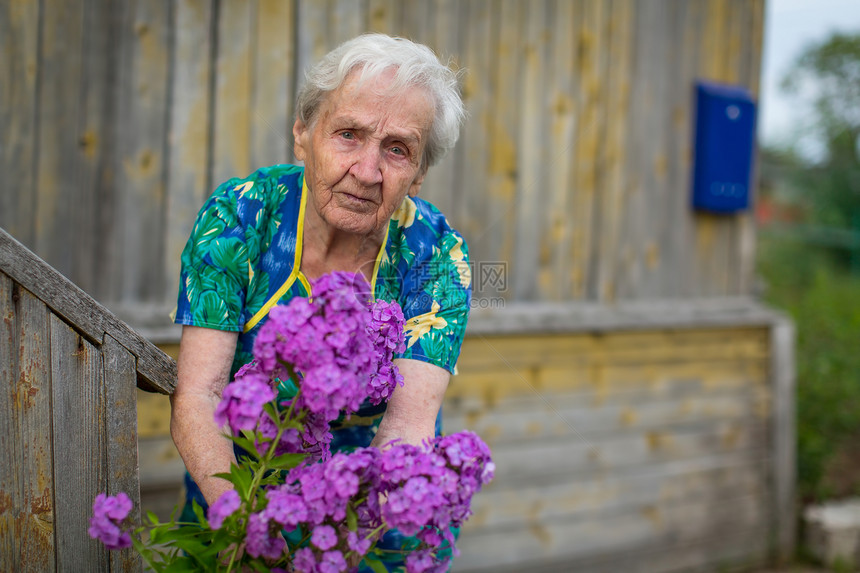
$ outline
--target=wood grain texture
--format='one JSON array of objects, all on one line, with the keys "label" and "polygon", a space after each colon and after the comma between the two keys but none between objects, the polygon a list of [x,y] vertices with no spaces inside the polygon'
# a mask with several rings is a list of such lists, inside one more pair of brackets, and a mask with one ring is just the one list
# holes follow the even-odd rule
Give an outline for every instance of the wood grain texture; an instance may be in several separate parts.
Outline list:
[{"label": "wood grain texture", "polygon": [[165,188],[165,230],[163,262],[166,289],[161,298],[175,304],[178,287],[180,256],[188,238],[198,211],[211,192],[208,179],[210,127],[210,114],[213,103],[210,92],[213,71],[210,57],[212,47],[211,26],[202,25],[213,21],[214,13],[212,0],[181,0],[174,3],[172,15],[176,33],[172,57],[172,79],[169,97],[170,128],[167,160],[168,176]]},{"label": "wood grain texture", "polygon": [[796,389],[795,351],[796,335],[793,323],[788,320],[782,320],[775,325],[771,332],[772,360],[771,370],[774,401],[774,422],[772,426],[773,454],[773,466],[774,510],[771,523],[775,533],[773,553],[780,563],[789,563],[792,557],[792,552],[797,543],[796,514],[797,453],[796,448],[797,429],[795,393]]},{"label": "wood grain texture", "polygon": [[156,347],[140,336],[71,282],[36,256],[0,228],[0,270],[40,299],[57,315],[76,327],[91,343],[100,344],[105,333],[109,333],[137,357],[138,386],[147,390],[164,393],[172,393],[176,378],[176,366],[173,360]]},{"label": "wood grain texture", "polygon": [[98,493],[106,491],[108,485],[105,468],[105,420],[104,371],[100,351],[59,318],[52,316],[50,320],[53,456],[56,511],[56,554],[58,570],[110,571],[107,548],[87,535],[88,519],[92,512],[92,503]]},{"label": "wood grain texture", "polygon": [[[731,548],[727,535],[737,531],[764,531],[764,510],[758,498],[746,495],[738,495],[717,500],[692,500],[674,505],[651,507],[647,506],[595,520],[566,519],[546,521],[539,527],[524,525],[499,532],[465,535],[458,545],[462,551],[456,566],[461,571],[499,570],[504,566],[513,567],[524,562],[537,562],[563,559],[572,566],[578,560],[612,559],[614,567],[619,567],[624,551],[660,548],[670,552],[673,545],[700,542],[707,538],[714,544],[723,545],[723,550]],[[760,532],[757,539],[750,539],[741,546],[746,549],[737,553],[743,555],[762,545]],[[698,564],[708,563],[700,556]]]},{"label": "wood grain texture", "polygon": [[23,288],[18,287],[12,292],[16,307],[17,345],[17,358],[14,362],[17,366],[18,376],[15,382],[15,400],[9,403],[17,412],[19,441],[13,447],[20,449],[20,465],[14,466],[18,472],[22,495],[19,509],[21,562],[35,570],[44,570],[53,567],[54,545],[54,514],[57,502],[54,497],[54,478],[52,470],[51,415],[52,407],[50,369],[51,352],[48,335],[49,313],[44,304]]},{"label": "wood grain texture", "polygon": [[0,453],[0,503],[3,509],[0,513],[0,564],[3,570],[11,570],[22,561],[20,542],[21,534],[20,510],[23,506],[22,484],[18,469],[23,467],[20,445],[17,438],[20,434],[17,401],[17,383],[19,375],[18,360],[18,334],[13,282],[5,273],[0,273],[0,312],[4,320],[0,324]]},{"label": "wood grain texture", "polygon": [[[80,164],[80,95],[86,82],[84,71],[85,54],[83,50],[85,5],[84,0],[73,0],[69,2],[46,2],[41,17],[38,110],[38,135],[36,194],[35,233],[34,248],[41,256],[62,273],[79,281],[86,278],[78,274],[76,264],[85,253],[75,248],[83,240],[89,214],[86,208],[90,203],[89,191],[78,185],[77,175]],[[67,97],[56,97],[65,93]]]},{"label": "wood grain texture", "polygon": [[254,34],[252,41],[254,45],[252,108],[250,144],[250,163],[252,168],[288,162],[292,156],[293,141],[292,133],[295,84],[294,47],[296,39],[294,2],[281,0],[260,0],[256,7]]},{"label": "wood grain texture", "polygon": [[465,46],[459,60],[466,69],[463,79],[462,95],[468,115],[461,137],[463,170],[454,193],[454,206],[459,231],[463,234],[470,251],[470,259],[473,265],[472,272],[473,297],[478,298],[485,296],[478,266],[483,261],[490,260],[488,238],[484,233],[484,217],[489,199],[490,186],[485,174],[489,161],[489,139],[488,128],[492,121],[492,83],[494,75],[494,54],[492,18],[491,13],[495,5],[489,0],[477,0],[460,4],[460,19],[471,24],[465,27]]},{"label": "wood grain texture", "polygon": [[[136,389],[136,366],[134,356],[110,335],[106,335],[101,350],[103,366],[105,421],[104,431],[106,452],[107,491],[111,496],[121,492],[126,493],[134,504],[130,517],[133,523],[141,523],[138,460],[137,423],[135,397]],[[143,571],[143,558],[132,548],[110,552],[110,571]]]},{"label": "wood grain texture", "polygon": [[[162,260],[165,239],[164,216],[168,131],[168,108],[170,69],[170,43],[172,24],[169,4],[161,2],[136,2],[126,7],[122,23],[123,42],[118,79],[118,107],[120,120],[117,136],[116,192],[117,216],[124,223],[116,254],[119,258],[113,262],[119,290],[106,299],[114,301],[144,301],[161,300],[169,280],[163,275],[164,267]],[[123,263],[134,260],[134,264]]]},{"label": "wood grain texture", "polygon": [[233,177],[247,177],[257,166],[251,165],[250,156],[251,149],[252,83],[254,68],[253,51],[255,47],[254,26],[256,19],[253,2],[227,2],[219,4],[218,17],[216,72],[214,99],[214,116],[212,126],[213,150],[212,165],[214,187]]},{"label": "wood grain texture", "polygon": [[753,284],[755,229],[750,213],[721,217],[693,212],[689,206],[693,101],[692,84],[697,78],[736,83],[758,93],[764,1],[707,0],[644,3],[621,0],[481,0],[476,2],[360,0],[220,2],[188,0],[171,4],[112,3],[106,0],[78,0],[68,3],[11,2],[3,22],[4,94],[0,124],[11,144],[3,149],[4,162],[30,166],[16,182],[32,193],[3,193],[0,222],[97,298],[112,304],[172,304],[179,273],[178,257],[195,212],[214,185],[263,165],[292,159],[290,130],[293,91],[305,70],[339,42],[368,30],[412,37],[466,68],[463,89],[470,116],[459,146],[427,176],[424,192],[464,234],[476,264],[507,265],[508,284],[495,283],[476,297],[544,301],[608,301],[750,294]]},{"label": "wood grain texture", "polygon": [[0,148],[0,169],[4,173],[14,173],[14,191],[0,193],[0,226],[7,229],[20,240],[32,248],[35,243],[36,189],[39,110],[38,106],[39,34],[40,3],[36,0],[16,2],[4,2],[0,9],[0,59],[3,63],[0,73],[0,134],[3,144]]}]

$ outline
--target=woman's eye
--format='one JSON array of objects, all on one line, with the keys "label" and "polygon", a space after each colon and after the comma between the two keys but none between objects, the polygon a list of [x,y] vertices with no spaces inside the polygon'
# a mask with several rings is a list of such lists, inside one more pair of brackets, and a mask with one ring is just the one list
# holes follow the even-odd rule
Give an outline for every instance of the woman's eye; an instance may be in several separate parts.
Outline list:
[{"label": "woman's eye", "polygon": [[395,146],[391,148],[390,147],[390,151],[396,155],[405,155],[407,151],[403,148],[399,146]]},{"label": "woman's eye", "polygon": [[349,131],[345,131],[341,133],[341,137],[345,139],[352,140],[355,138],[354,134]]}]

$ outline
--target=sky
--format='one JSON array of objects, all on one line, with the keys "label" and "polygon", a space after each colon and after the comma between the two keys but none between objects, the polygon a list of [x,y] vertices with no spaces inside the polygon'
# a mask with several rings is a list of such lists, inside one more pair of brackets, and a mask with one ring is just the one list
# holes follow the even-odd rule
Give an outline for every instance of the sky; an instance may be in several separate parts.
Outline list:
[{"label": "sky", "polygon": [[798,111],[798,103],[780,91],[779,84],[781,79],[805,46],[826,39],[833,31],[860,33],[860,0],[766,0],[766,7],[758,133],[760,140],[765,143],[775,143],[792,137]]}]

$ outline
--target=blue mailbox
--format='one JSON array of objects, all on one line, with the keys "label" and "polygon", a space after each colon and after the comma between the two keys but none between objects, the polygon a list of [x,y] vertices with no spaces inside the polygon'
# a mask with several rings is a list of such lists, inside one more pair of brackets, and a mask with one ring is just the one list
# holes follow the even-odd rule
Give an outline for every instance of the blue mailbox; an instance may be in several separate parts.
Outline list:
[{"label": "blue mailbox", "polygon": [[732,213],[748,208],[750,203],[750,189],[753,155],[755,141],[756,105],[751,95],[745,88],[699,81],[696,85],[696,113],[692,203],[694,208],[719,213]]}]

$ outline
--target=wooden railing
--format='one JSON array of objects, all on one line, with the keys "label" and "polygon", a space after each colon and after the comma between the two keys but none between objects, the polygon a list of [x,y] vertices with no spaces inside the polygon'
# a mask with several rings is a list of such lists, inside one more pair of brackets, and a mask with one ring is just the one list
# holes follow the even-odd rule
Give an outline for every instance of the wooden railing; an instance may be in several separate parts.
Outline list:
[{"label": "wooden railing", "polygon": [[173,391],[176,375],[175,362],[124,324],[101,305],[0,229],[0,390],[0,558],[0,571],[34,570],[141,571],[142,563],[132,549],[109,553],[86,533],[93,500],[99,492],[125,491],[139,507],[139,491],[135,388],[168,394]]}]

